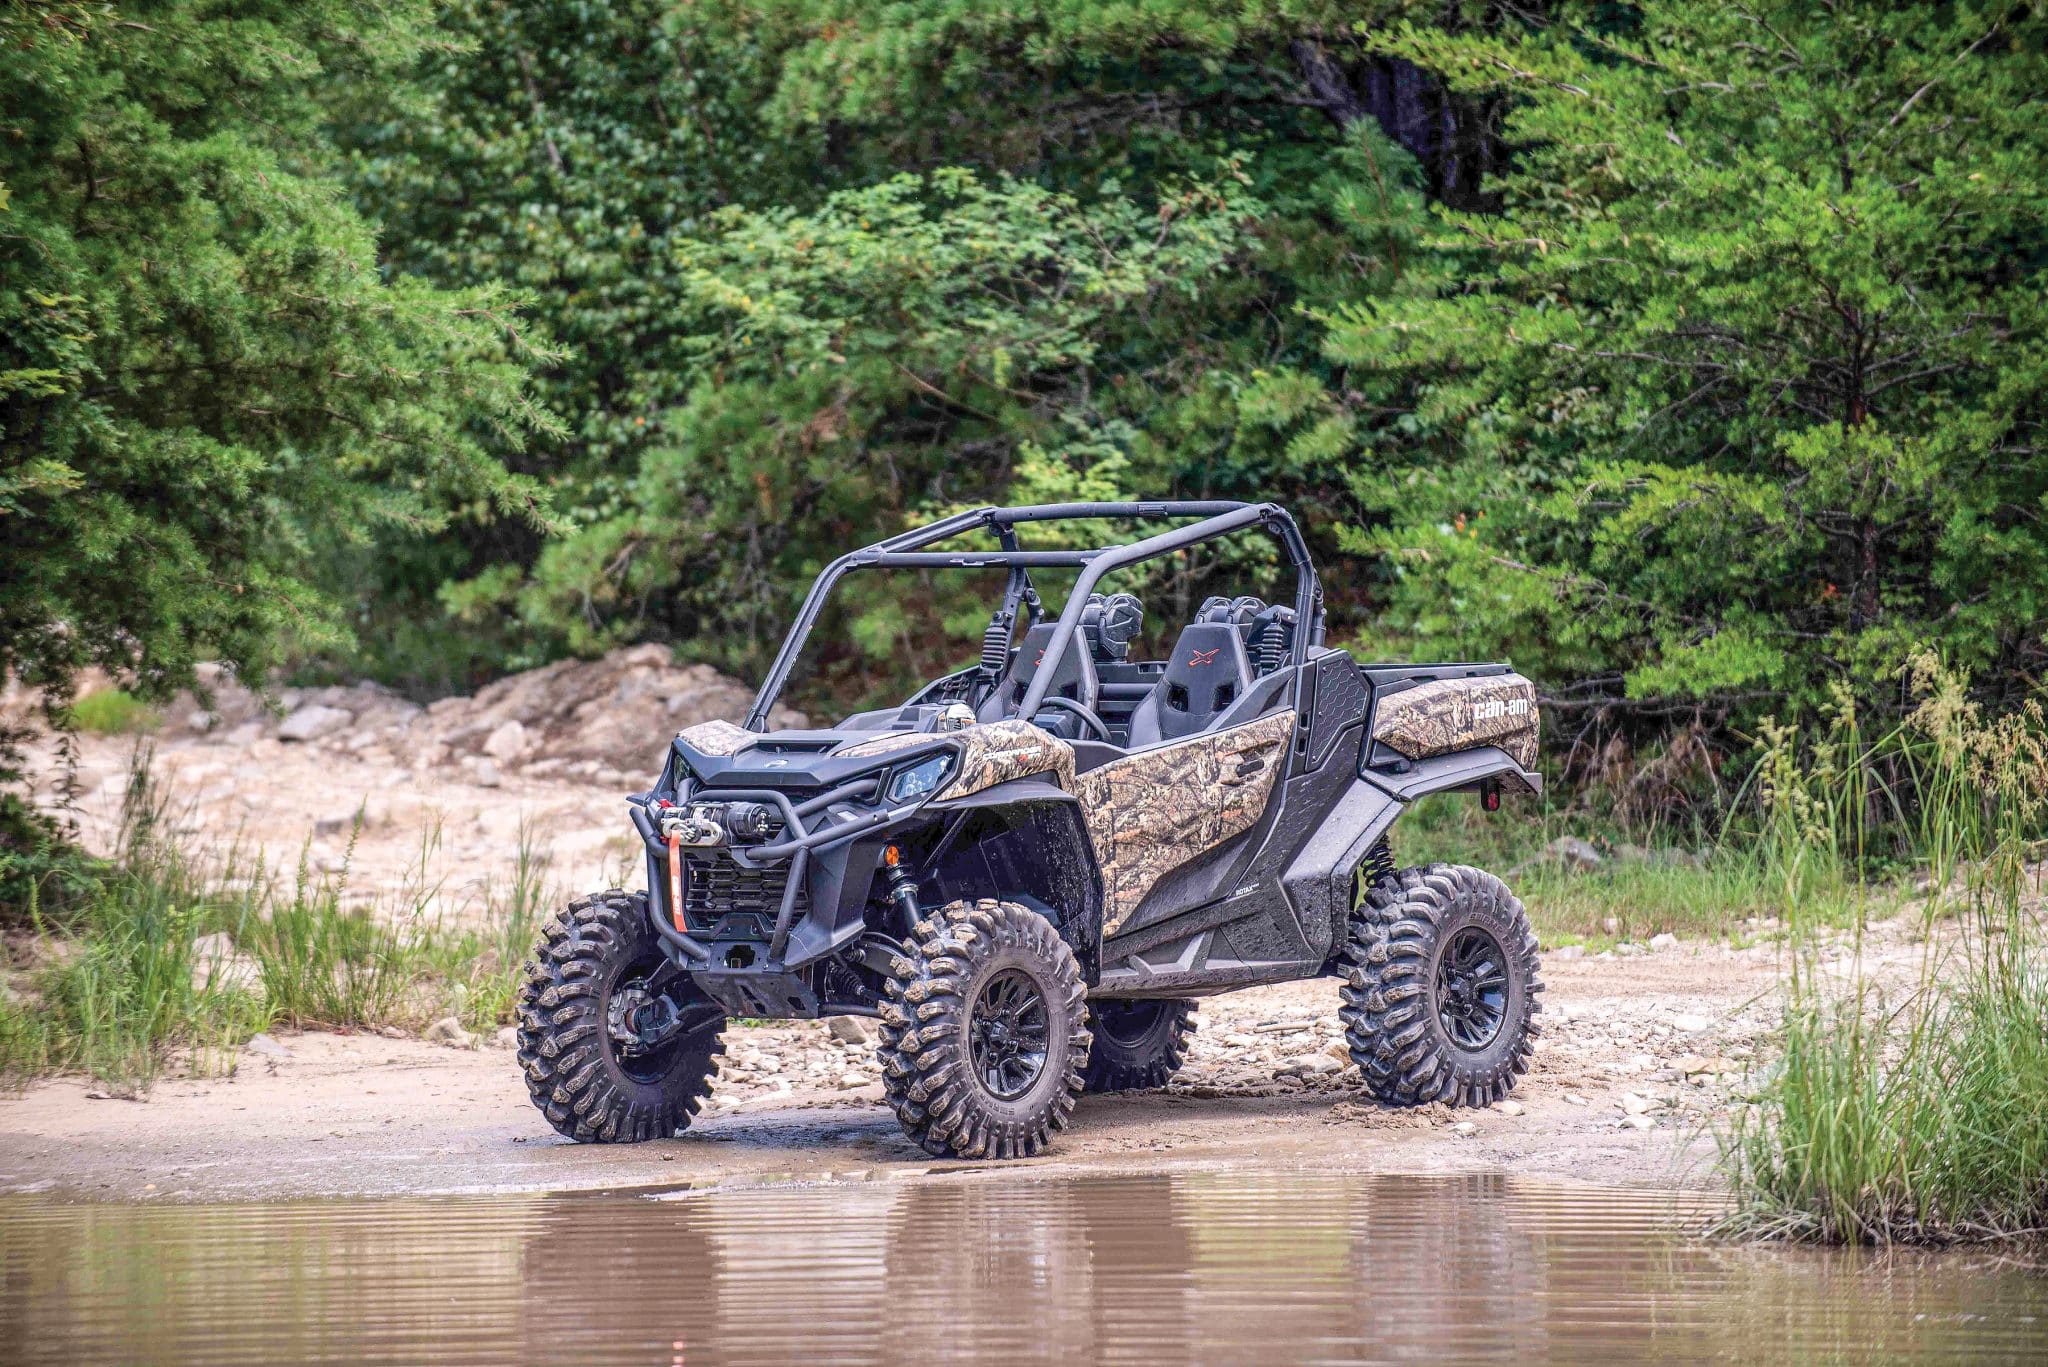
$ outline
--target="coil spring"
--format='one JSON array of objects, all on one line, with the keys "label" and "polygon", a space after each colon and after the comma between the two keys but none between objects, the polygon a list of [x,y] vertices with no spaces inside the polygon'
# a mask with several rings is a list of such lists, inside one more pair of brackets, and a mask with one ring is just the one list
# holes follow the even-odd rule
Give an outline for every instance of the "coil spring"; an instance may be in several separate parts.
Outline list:
[{"label": "coil spring", "polygon": [[980,668],[989,675],[1000,675],[1008,664],[1011,615],[1005,612],[996,614],[985,628],[981,651]]},{"label": "coil spring", "polygon": [[1368,896],[1379,883],[1395,878],[1398,870],[1389,840],[1383,835],[1368,851],[1360,866],[1360,877],[1361,897]]}]

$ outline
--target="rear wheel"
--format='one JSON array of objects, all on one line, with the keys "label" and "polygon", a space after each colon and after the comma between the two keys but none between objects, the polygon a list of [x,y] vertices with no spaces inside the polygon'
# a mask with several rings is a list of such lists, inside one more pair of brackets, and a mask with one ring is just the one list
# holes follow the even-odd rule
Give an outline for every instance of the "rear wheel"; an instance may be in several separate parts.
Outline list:
[{"label": "rear wheel", "polygon": [[615,890],[576,900],[545,925],[516,1000],[518,1057],[533,1101],[559,1133],[581,1142],[632,1142],[672,1136],[689,1125],[709,1091],[726,1017],[722,1009],[698,995],[688,977],[670,966],[649,923],[645,896]]},{"label": "rear wheel", "polygon": [[887,988],[878,1047],[886,1095],[906,1133],[934,1156],[966,1158],[1011,1158],[1037,1154],[1070,1119],[1089,1048],[1085,993],[1076,959],[1050,922],[1021,905],[987,899],[951,904],[916,924],[907,955],[896,958]]},{"label": "rear wheel", "polygon": [[1522,905],[1496,876],[1471,867],[1435,864],[1406,870],[1376,884],[1350,919],[1341,1010],[1349,1052],[1375,1097],[1391,1105],[1415,1105],[1440,1100],[1454,1105],[1485,1106],[1504,1097],[1530,1065],[1542,984],[1537,976],[1537,943]]},{"label": "rear wheel", "polygon": [[1156,1088],[1164,1086],[1185,1060],[1188,1041],[1195,1029],[1193,1001],[1178,999],[1091,1002],[1092,1045],[1084,1075],[1084,1089],[1092,1093]]}]

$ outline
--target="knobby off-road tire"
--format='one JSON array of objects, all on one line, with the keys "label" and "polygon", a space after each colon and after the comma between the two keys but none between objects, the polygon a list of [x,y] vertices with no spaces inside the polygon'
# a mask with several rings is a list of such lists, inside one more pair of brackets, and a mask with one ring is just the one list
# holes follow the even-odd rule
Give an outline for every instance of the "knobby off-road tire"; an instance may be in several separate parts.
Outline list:
[{"label": "knobby off-road tire", "polygon": [[1194,1002],[1183,998],[1094,1002],[1090,1009],[1091,1046],[1083,1077],[1085,1091],[1095,1093],[1158,1088],[1164,1086],[1185,1060],[1189,1038],[1195,1031]]},{"label": "knobby off-road tire", "polygon": [[916,923],[904,956],[895,957],[882,1006],[878,1049],[885,1094],[906,1133],[934,1156],[978,1159],[1037,1155],[1070,1120],[1090,1047],[1085,990],[1076,958],[1046,918],[1018,904],[984,899],[952,903]]},{"label": "knobby off-road tire", "polygon": [[1530,1064],[1542,985],[1537,975],[1537,941],[1521,903],[1496,876],[1471,867],[1433,864],[1405,870],[1377,884],[1350,917],[1341,1010],[1349,1052],[1373,1095],[1386,1104],[1408,1106],[1440,1101],[1463,1106],[1485,1106],[1505,1097]]},{"label": "knobby off-road tire", "polygon": [[579,1142],[634,1142],[669,1137],[688,1127],[709,1092],[717,1057],[723,1054],[724,1013],[692,991],[687,978],[676,978],[668,989],[683,1012],[684,1028],[650,1052],[634,1053],[613,1034],[614,998],[635,1002],[640,984],[664,964],[643,895],[614,890],[574,901],[544,925],[517,997],[518,1055],[532,1100],[558,1132]]}]

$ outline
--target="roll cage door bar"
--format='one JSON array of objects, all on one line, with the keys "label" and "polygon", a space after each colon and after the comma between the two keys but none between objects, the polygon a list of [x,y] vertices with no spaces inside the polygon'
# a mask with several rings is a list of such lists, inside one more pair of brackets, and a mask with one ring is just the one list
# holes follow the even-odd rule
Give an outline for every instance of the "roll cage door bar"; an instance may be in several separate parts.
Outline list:
[{"label": "roll cage door bar", "polygon": [[[1325,636],[1323,594],[1304,541],[1292,517],[1277,504],[1230,501],[1159,501],[1082,503],[978,508],[903,532],[835,559],[816,579],[789,630],[745,720],[745,729],[761,732],[828,597],[838,580],[854,568],[944,568],[1009,567],[1004,606],[1013,613],[1020,602],[1028,605],[1035,620],[1041,613],[1027,574],[1030,567],[1078,568],[1080,573],[1056,623],[1045,657],[1017,710],[1027,720],[1039,712],[1057,666],[1073,643],[1089,593],[1111,571],[1253,527],[1262,527],[1280,543],[1297,573],[1295,608],[1297,620],[1289,663],[1297,669]],[[1062,520],[1178,518],[1202,519],[1134,542],[1094,549],[1020,550],[1015,529],[1021,523]],[[924,548],[976,529],[995,533],[1001,549],[982,552],[933,552]]]}]

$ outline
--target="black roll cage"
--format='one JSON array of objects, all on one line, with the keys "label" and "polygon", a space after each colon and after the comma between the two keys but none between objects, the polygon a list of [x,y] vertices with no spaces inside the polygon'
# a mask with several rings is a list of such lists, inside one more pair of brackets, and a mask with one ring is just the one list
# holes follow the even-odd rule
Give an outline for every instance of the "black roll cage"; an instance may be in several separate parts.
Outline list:
[{"label": "black roll cage", "polygon": [[[1028,574],[1030,567],[1077,568],[1081,571],[1060,615],[1042,662],[1018,708],[1018,715],[1029,720],[1041,709],[1058,665],[1073,643],[1088,596],[1110,571],[1253,527],[1263,527],[1282,547],[1297,573],[1295,609],[1298,624],[1289,662],[1298,669],[1310,648],[1322,644],[1325,626],[1322,590],[1298,527],[1286,510],[1277,504],[1230,501],[1147,501],[1078,503],[978,508],[900,533],[835,559],[815,580],[779,650],[744,723],[746,730],[761,732],[834,585],[854,568],[1009,568],[1003,610],[1013,613],[1023,604],[1036,622],[1043,614]],[[1015,527],[1028,522],[1101,519],[1145,520],[1181,517],[1202,519],[1137,541],[1090,549],[1026,551],[1019,546]],[[934,552],[923,548],[977,529],[992,532],[1001,543],[998,550],[977,552]]]}]

